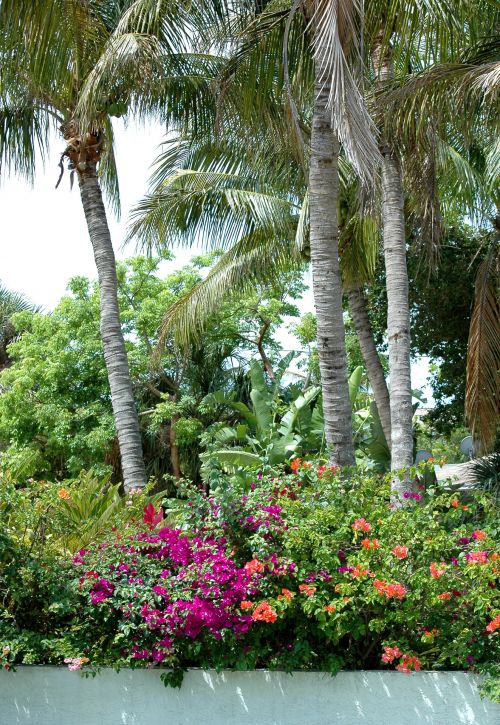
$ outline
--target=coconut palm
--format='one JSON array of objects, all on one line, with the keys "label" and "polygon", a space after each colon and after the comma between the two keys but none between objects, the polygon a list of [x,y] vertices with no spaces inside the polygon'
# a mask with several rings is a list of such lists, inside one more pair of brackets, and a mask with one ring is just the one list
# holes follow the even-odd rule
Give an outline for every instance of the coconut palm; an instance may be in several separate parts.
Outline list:
[{"label": "coconut palm", "polygon": [[102,194],[102,186],[116,209],[119,205],[118,183],[113,153],[113,132],[109,113],[113,113],[111,98],[90,124],[81,125],[75,112],[82,85],[94,67],[112,31],[117,25],[126,2],[107,2],[85,3],[62,0],[19,2],[6,1],[0,4],[0,53],[2,60],[0,75],[0,161],[2,172],[12,171],[29,177],[34,172],[37,149],[43,157],[47,153],[51,131],[59,131],[62,142],[61,176],[65,165],[78,180],[83,208],[97,268],[101,298],[101,333],[126,489],[144,486],[146,482],[138,420],[133,396],[126,351],[119,317],[115,260]]},{"label": "coconut palm", "polygon": [[[343,144],[346,153],[354,165],[366,176],[372,174],[378,159],[378,153],[373,134],[373,126],[365,109],[363,99],[350,64],[360,42],[361,9],[357,4],[313,2],[303,9],[312,29],[315,76],[315,97],[311,126],[311,137],[309,165],[309,189],[310,243],[314,293],[318,322],[318,348],[322,380],[326,438],[331,451],[332,462],[338,465],[352,465],[354,460],[342,307],[342,291],[338,255],[337,194],[339,142]],[[100,78],[96,77],[93,89],[110,81],[102,71]],[[143,12],[150,3],[143,0],[140,4]],[[331,124],[335,123],[335,134]]]},{"label": "coconut palm", "polygon": [[[500,86],[500,43],[497,36],[491,36],[491,29],[499,24],[500,12],[494,4],[477,2],[477,11],[465,26],[459,42],[455,47],[443,46],[440,62],[405,77],[403,83],[386,91],[381,97],[388,134],[397,135],[406,151],[417,148],[431,160],[447,189],[447,195],[440,193],[445,205],[451,197],[453,203],[474,222],[481,223],[489,219],[493,228],[490,248],[477,273],[475,302],[470,327],[467,363],[466,414],[479,448],[487,453],[494,445],[500,413],[500,318],[498,306],[499,270],[498,224],[500,163],[500,147],[498,139],[498,93]],[[414,166],[410,165],[410,173],[415,173]]]},{"label": "coconut palm", "polygon": [[[326,230],[323,211],[337,207],[321,195],[327,190],[320,177],[329,176],[335,196],[336,163],[339,141],[349,159],[364,178],[369,177],[380,156],[374,140],[373,128],[363,106],[359,82],[364,67],[358,48],[363,17],[361,3],[346,3],[336,0],[308,2],[227,3],[234,13],[210,35],[211,42],[235,50],[228,64],[223,53],[217,60],[197,57],[188,60],[197,67],[196,83],[182,84],[179,74],[164,81],[156,74],[154,88],[141,71],[135,80],[118,74],[122,83],[129,83],[136,108],[140,113],[158,112],[161,117],[183,127],[204,131],[215,124],[222,139],[232,118],[225,109],[237,102],[244,131],[249,138],[263,121],[285,132],[298,160],[310,171],[311,246],[321,334],[333,335],[327,346],[320,343],[320,355],[325,364],[323,375],[332,412],[327,421],[329,439],[335,438],[332,427],[338,426],[338,443],[346,460],[350,457],[345,406],[346,401],[340,331],[338,258],[331,232]],[[390,304],[391,363],[394,392],[392,436],[395,440],[393,468],[410,465],[412,452],[409,347],[409,325],[407,316],[403,200],[399,151],[388,145],[385,125],[382,133],[383,198]],[[417,5],[397,0],[369,4],[364,24],[366,47],[378,66],[378,73],[406,72],[407,63],[423,52],[427,64],[441,46],[450,42],[451,30],[463,31],[465,14],[479,3],[472,1],[425,0]],[[114,47],[121,42],[119,35],[110,46],[106,61],[98,66],[89,84],[86,103],[117,76],[113,61]],[[156,16],[158,5],[150,0],[139,0],[133,5],[139,18]],[[269,96],[274,94],[282,101],[269,110]],[[222,71],[215,79],[210,66],[220,64]],[[319,161],[318,154],[326,152],[329,143],[327,155]],[[332,284],[333,295],[324,292]],[[329,114],[330,130],[325,126]],[[333,127],[337,138],[331,140]],[[310,143],[307,128],[312,130]]]},{"label": "coconut palm", "polygon": [[[248,146],[233,136],[230,143],[216,147],[213,141],[197,142],[192,139],[170,140],[162,157],[150,192],[133,210],[129,236],[161,248],[166,238],[173,244],[188,245],[196,241],[212,248],[222,245],[226,251],[206,278],[167,311],[161,336],[164,341],[172,335],[177,344],[187,349],[190,341],[201,337],[206,321],[225,299],[264,280],[272,282],[287,270],[296,269],[298,273],[310,259],[308,209],[309,197],[304,177],[300,183],[300,166],[292,165],[290,180],[284,178],[285,161],[278,163],[276,150],[268,138],[268,154],[259,154],[257,162],[246,150]],[[373,278],[379,240],[377,220],[371,214],[361,212],[356,181],[349,166],[341,159],[339,207],[339,232],[342,284],[348,295],[351,313],[361,345],[368,374],[387,440],[390,445],[390,420],[389,393],[369,322],[363,286]],[[264,161],[273,158],[280,171],[275,177]]]}]

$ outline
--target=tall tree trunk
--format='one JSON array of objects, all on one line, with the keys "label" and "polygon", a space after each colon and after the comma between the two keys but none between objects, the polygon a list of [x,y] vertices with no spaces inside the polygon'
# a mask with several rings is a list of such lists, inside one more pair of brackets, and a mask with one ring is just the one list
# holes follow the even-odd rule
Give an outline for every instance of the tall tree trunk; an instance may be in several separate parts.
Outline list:
[{"label": "tall tree trunk", "polygon": [[[391,431],[391,470],[409,469],[413,462],[412,395],[410,357],[410,326],[404,207],[404,197],[400,164],[398,159],[387,139],[381,138],[382,168],[382,210],[383,236],[388,306],[387,328],[390,377]],[[373,55],[373,61],[376,75],[381,83],[393,77],[392,63],[389,52],[382,53],[380,46],[376,46]],[[413,487],[409,475],[401,480],[395,475],[392,486],[394,493],[402,494]]]},{"label": "tall tree trunk", "polygon": [[389,448],[391,447],[391,414],[389,393],[383,368],[376,348],[371,325],[368,314],[367,301],[363,290],[360,286],[352,288],[347,292],[350,312],[360,346],[368,377],[374,396],[384,434]]},{"label": "tall tree trunk", "polygon": [[144,487],[146,483],[146,477],[137,412],[133,396],[127,356],[120,321],[117,290],[116,263],[100,187],[94,165],[88,164],[86,169],[78,174],[82,202],[97,269],[100,292],[100,325],[105,360],[111,393],[112,406],[120,450],[125,489]]},{"label": "tall tree trunk", "polygon": [[169,432],[170,455],[171,459],[172,474],[176,479],[180,479],[182,475],[180,463],[180,455],[175,430],[175,425],[179,419],[179,415],[173,415],[170,423]]},{"label": "tall tree trunk", "polygon": [[331,463],[340,466],[349,466],[355,464],[352,428],[352,415],[349,395],[345,338],[342,304],[342,289],[339,265],[337,200],[338,190],[338,162],[339,144],[331,126],[331,115],[327,107],[329,86],[319,60],[326,56],[320,52],[317,56],[316,65],[315,98],[312,123],[310,168],[309,179],[310,209],[310,242],[314,297],[317,319],[317,338],[322,390],[326,442],[329,448]]}]

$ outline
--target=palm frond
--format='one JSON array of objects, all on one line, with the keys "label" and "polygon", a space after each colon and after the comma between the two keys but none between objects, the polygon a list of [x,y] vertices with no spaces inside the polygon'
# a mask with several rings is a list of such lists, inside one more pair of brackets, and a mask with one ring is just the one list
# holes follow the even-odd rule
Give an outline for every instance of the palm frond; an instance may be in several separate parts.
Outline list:
[{"label": "palm frond", "polygon": [[107,117],[102,120],[106,142],[106,147],[99,168],[99,174],[101,185],[107,200],[116,218],[120,219],[121,209],[119,181],[114,150],[114,136],[113,127],[109,118]]},{"label": "palm frond", "polygon": [[348,159],[362,179],[368,183],[376,178],[381,159],[377,141],[377,129],[367,110],[360,85],[360,74],[359,70],[362,66],[362,38],[363,4],[362,0],[351,0],[347,3],[336,0],[317,0],[314,4],[314,12],[311,22],[314,27],[314,53],[321,83],[329,88],[329,105],[332,116],[332,128],[337,135]]},{"label": "palm frond", "polygon": [[40,153],[43,161],[48,151],[50,134],[55,125],[53,116],[43,108],[38,108],[29,103],[11,104],[0,99],[0,174],[3,178],[11,172],[18,174],[32,180],[34,175],[37,149]]},{"label": "palm frond", "polygon": [[269,237],[266,233],[258,232],[243,237],[222,256],[206,277],[171,307],[165,315],[160,333],[157,353],[158,355],[170,334],[177,346],[186,349],[192,341],[199,339],[212,314],[219,308],[221,304],[230,300],[232,296],[255,288],[256,284],[264,284],[278,281],[283,273],[303,266],[303,260],[299,249],[288,239],[280,237]]},{"label": "palm frond", "polygon": [[476,279],[474,305],[470,325],[467,359],[466,402],[466,414],[473,438],[479,441],[483,454],[489,452],[494,444],[500,416],[500,283],[500,246],[496,240],[479,268]]},{"label": "palm frond", "polygon": [[215,172],[199,172],[194,170],[182,169],[170,176],[132,209],[128,240],[135,238],[146,249],[161,249],[176,243],[188,246],[199,244],[208,248],[229,249],[242,237],[248,236],[257,228],[269,234],[283,234],[283,228],[290,230],[289,234],[295,231],[292,216],[297,210],[292,200],[278,197],[266,191],[241,188],[238,175]]}]

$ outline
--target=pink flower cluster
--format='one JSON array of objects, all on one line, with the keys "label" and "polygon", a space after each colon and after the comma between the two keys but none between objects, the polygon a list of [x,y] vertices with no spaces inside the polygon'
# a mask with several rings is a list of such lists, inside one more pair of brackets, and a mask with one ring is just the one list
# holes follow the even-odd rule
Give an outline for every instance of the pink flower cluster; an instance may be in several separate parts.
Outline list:
[{"label": "pink flower cluster", "polygon": [[[215,540],[198,536],[190,539],[179,529],[162,528],[158,531],[139,534],[130,545],[115,544],[112,552],[123,560],[107,566],[106,576],[80,578],[80,586],[88,589],[91,604],[121,613],[124,622],[133,622],[137,634],[130,651],[132,658],[161,662],[172,653],[173,643],[180,637],[196,638],[204,631],[217,639],[221,639],[224,630],[229,630],[238,637],[246,633],[256,618],[240,610],[240,602],[257,592],[259,578],[264,565],[256,560],[249,562],[246,567],[240,568],[225,553],[225,539]],[[140,601],[136,589],[130,602],[123,602],[121,590],[134,588],[141,583]],[[76,561],[76,566],[85,565],[88,554],[84,554]],[[106,554],[110,556],[111,551],[108,547]]]},{"label": "pink flower cluster", "polygon": [[75,671],[81,669],[82,665],[90,661],[87,657],[78,657],[76,658],[65,658],[64,661],[65,664],[68,664],[68,669],[71,671]]},{"label": "pink flower cluster", "polygon": [[384,652],[381,657],[381,661],[387,664],[392,664],[396,658],[401,660],[396,666],[396,670],[405,673],[410,673],[413,671],[418,672],[421,668],[421,664],[419,660],[416,656],[406,653],[404,653],[397,647],[384,646]]}]

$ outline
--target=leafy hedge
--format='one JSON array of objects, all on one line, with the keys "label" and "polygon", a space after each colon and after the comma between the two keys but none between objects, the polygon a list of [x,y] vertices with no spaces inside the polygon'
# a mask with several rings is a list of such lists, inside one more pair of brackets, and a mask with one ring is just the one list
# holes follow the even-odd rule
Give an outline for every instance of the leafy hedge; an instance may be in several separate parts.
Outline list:
[{"label": "leafy hedge", "polygon": [[[4,664],[68,661],[70,668],[111,666],[165,666],[164,680],[178,685],[187,666],[323,670],[395,668],[406,673],[421,669],[462,669],[494,673],[499,654],[500,608],[496,586],[500,563],[494,540],[498,525],[497,512],[487,494],[476,494],[466,503],[457,495],[436,487],[413,495],[400,508],[391,503],[386,479],[356,475],[343,480],[333,468],[294,461],[292,473],[260,475],[248,486],[236,478],[224,478],[209,497],[187,486],[184,500],[164,501],[164,511],[149,503],[139,521],[126,520],[99,543],[69,556],[38,557],[39,572],[26,582],[30,592],[14,601],[4,597],[0,634],[4,645]],[[490,696],[499,697],[492,677],[487,685]]]}]

